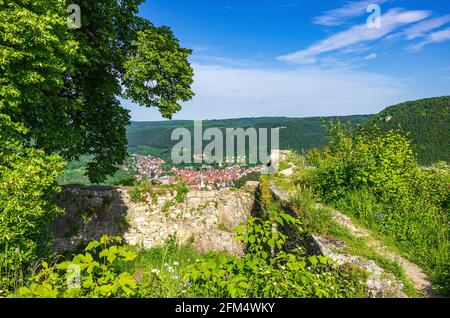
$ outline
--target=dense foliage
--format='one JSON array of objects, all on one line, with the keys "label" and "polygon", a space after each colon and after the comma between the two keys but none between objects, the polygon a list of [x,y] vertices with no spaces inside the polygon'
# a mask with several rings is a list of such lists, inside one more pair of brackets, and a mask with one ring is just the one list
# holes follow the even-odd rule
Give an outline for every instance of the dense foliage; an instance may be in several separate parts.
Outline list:
[{"label": "dense foliage", "polygon": [[140,105],[158,108],[164,117],[169,118],[180,109],[178,102],[190,99],[193,94],[190,89],[193,73],[187,59],[191,51],[181,47],[168,27],[156,27],[148,21],[137,16],[138,6],[143,0],[118,1],[114,0],[84,1],[77,2],[81,9],[81,28],[70,30],[66,24],[68,15],[66,11],[69,1],[57,0],[29,1],[13,0],[0,2],[0,95],[0,111],[13,122],[22,124],[27,130],[21,132],[24,146],[34,146],[43,150],[48,154],[57,152],[70,161],[82,155],[92,155],[92,160],[88,166],[87,173],[92,182],[102,181],[122,164],[127,154],[126,126],[129,122],[129,114],[120,104],[118,97],[128,97]]},{"label": "dense foliage", "polygon": [[317,168],[307,170],[298,181],[311,187],[322,200],[335,206],[352,215],[365,225],[374,230],[380,235],[392,241],[415,261],[426,269],[432,278],[437,289],[446,293],[450,292],[450,266],[450,168],[444,163],[425,169],[420,168],[415,159],[410,141],[398,132],[393,130],[382,132],[374,128],[367,132],[355,132],[345,128],[340,122],[330,124],[330,143],[320,151],[311,152],[308,157],[310,163]]},{"label": "dense foliage", "polygon": [[369,120],[366,125],[367,127],[378,126],[384,131],[400,128],[403,133],[409,133],[413,143],[415,152],[417,152],[419,163],[423,164],[427,164],[439,161],[445,161],[450,162],[450,96],[444,96],[407,102],[387,108],[380,113]]},{"label": "dense foliage", "polygon": [[27,298],[52,298],[63,297],[67,298],[82,297],[96,298],[125,297],[130,297],[136,294],[137,284],[130,273],[120,271],[119,264],[133,261],[137,256],[130,247],[117,245],[120,241],[120,238],[110,239],[106,236],[102,236],[100,240],[91,242],[85,249],[85,253],[76,255],[70,260],[50,266],[47,262],[42,262],[40,271],[28,279],[27,285],[19,288],[13,296]]},{"label": "dense foliage", "polygon": [[251,217],[246,227],[237,228],[240,239],[248,246],[244,258],[237,258],[226,256],[206,258],[189,267],[184,277],[189,280],[190,289],[196,296],[225,298],[236,297],[262,297],[271,298],[282,297],[286,298],[293,297],[337,298],[342,297],[364,297],[364,287],[362,283],[364,274],[350,268],[346,269],[336,265],[328,258],[321,256],[305,256],[301,250],[286,250],[287,236],[280,231],[273,231],[274,223],[280,227],[288,225],[299,226],[298,220],[287,214],[271,209],[267,218],[263,219]]},{"label": "dense foliage", "polygon": [[[22,279],[37,258],[47,255],[52,243],[47,227],[60,212],[52,202],[52,197],[58,190],[56,181],[63,167],[62,159],[71,160],[88,155],[90,159],[83,168],[91,182],[98,183],[115,172],[127,156],[126,127],[129,123],[129,114],[120,104],[119,97],[130,98],[138,104],[149,107],[157,107],[164,117],[169,118],[180,109],[179,102],[190,99],[193,95],[190,89],[193,73],[187,59],[191,51],[181,47],[168,27],[157,27],[137,15],[141,0],[119,0],[78,1],[81,11],[81,28],[71,29],[67,24],[69,0],[9,0],[0,2],[0,276],[1,289],[8,289]],[[110,182],[135,182],[130,176],[123,174]]]},{"label": "dense foliage", "polygon": [[41,256],[48,255],[52,242],[48,228],[49,224],[60,212],[51,200],[51,196],[57,189],[56,179],[64,166],[59,156],[53,155],[48,156],[42,151],[32,148],[23,147],[17,136],[26,129],[22,126],[12,123],[8,117],[0,113],[0,248],[0,289],[7,289],[17,284],[29,263]]},{"label": "dense foliage", "polygon": [[274,210],[267,219],[250,218],[248,224],[239,228],[240,238],[247,247],[246,255],[242,258],[238,258],[224,254],[198,255],[188,247],[181,247],[177,245],[174,238],[170,239],[164,247],[134,252],[132,247],[119,244],[118,239],[109,239],[105,236],[98,241],[89,243],[84,252],[62,262],[56,262],[53,266],[44,261],[35,274],[11,295],[16,297],[200,297],[364,297],[364,286],[362,282],[365,274],[352,268],[341,268],[324,256],[305,256],[301,250],[286,251],[286,235],[273,229],[273,224],[298,226],[298,221],[289,215]]}]

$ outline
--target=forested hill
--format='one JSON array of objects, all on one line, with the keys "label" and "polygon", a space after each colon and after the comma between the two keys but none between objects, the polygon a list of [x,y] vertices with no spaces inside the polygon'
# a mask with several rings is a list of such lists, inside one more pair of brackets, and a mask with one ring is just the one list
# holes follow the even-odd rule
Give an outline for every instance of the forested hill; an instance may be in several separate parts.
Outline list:
[{"label": "forested hill", "polygon": [[389,107],[373,117],[365,124],[370,126],[375,124],[386,130],[393,128],[399,128],[405,132],[409,132],[419,159],[421,164],[429,164],[440,160],[450,162],[450,96],[445,96],[411,101]]},{"label": "forested hill", "polygon": [[[372,115],[357,115],[353,116],[321,118],[322,117],[305,118],[268,117],[256,118],[246,118],[219,120],[211,120],[203,121],[203,130],[211,127],[226,128],[247,128],[251,127],[260,128],[280,128],[280,147],[283,149],[292,149],[300,153],[314,147],[318,147],[323,145],[327,142],[326,131],[324,120],[334,119],[338,118],[343,121],[350,121],[355,127],[364,124]],[[134,122],[129,126],[127,131],[129,152],[134,153],[156,155],[169,161],[171,149],[178,141],[171,141],[171,134],[174,128],[181,127],[188,128],[192,133],[193,129],[193,121],[176,121],[144,122]]]}]

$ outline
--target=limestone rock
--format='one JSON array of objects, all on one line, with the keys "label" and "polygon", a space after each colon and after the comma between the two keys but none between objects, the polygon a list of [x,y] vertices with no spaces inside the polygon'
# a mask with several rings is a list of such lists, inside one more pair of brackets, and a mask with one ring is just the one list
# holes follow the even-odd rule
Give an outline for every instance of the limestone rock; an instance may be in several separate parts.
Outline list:
[{"label": "limestone rock", "polygon": [[254,204],[254,196],[257,186],[248,183],[242,190],[200,191],[194,191],[187,193],[185,201],[181,203],[176,202],[176,193],[165,192],[157,196],[156,202],[149,194],[141,203],[132,203],[126,188],[100,187],[65,187],[57,200],[58,204],[66,210],[65,214],[57,219],[51,227],[56,238],[54,247],[59,251],[73,251],[78,244],[94,240],[98,240],[101,235],[120,236],[130,245],[142,244],[146,249],[162,245],[173,235],[181,244],[191,242],[194,248],[200,252],[228,252],[233,255],[243,255],[243,247],[235,238],[235,227],[246,221],[250,215]]}]

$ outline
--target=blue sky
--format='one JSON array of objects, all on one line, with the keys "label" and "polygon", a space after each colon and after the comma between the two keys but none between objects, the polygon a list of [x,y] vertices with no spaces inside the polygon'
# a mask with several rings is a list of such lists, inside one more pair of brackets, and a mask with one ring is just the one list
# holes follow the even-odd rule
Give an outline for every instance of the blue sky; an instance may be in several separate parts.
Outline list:
[{"label": "blue sky", "polygon": [[[183,104],[183,109],[175,115],[174,119],[204,119],[273,116],[301,117],[376,113],[390,105],[409,100],[450,94],[450,4],[448,0],[357,0],[349,1],[327,0],[316,1],[296,0],[191,0],[147,0],[140,8],[140,14],[157,25],[169,25],[183,46],[194,49],[190,60],[195,72],[195,81],[193,88],[196,94],[193,100]],[[133,120],[162,120],[157,110],[139,107],[125,100],[124,105],[131,110]],[[381,29],[368,28],[366,22],[371,14],[367,12],[367,5],[377,3],[381,9]]]}]

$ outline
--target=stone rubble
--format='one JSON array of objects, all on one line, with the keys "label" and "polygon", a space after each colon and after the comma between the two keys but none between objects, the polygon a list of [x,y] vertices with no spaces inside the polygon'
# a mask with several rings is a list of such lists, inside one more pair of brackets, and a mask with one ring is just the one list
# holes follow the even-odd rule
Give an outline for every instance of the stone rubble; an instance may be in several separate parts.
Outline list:
[{"label": "stone rubble", "polygon": [[349,264],[358,266],[366,271],[369,276],[365,283],[366,291],[368,297],[375,298],[408,298],[403,291],[404,285],[396,279],[394,275],[385,271],[384,269],[377,265],[375,261],[362,258],[358,256],[348,254],[343,251],[345,248],[345,242],[329,238],[326,238],[313,235],[314,240],[318,247],[321,254],[330,258],[340,266]]}]

